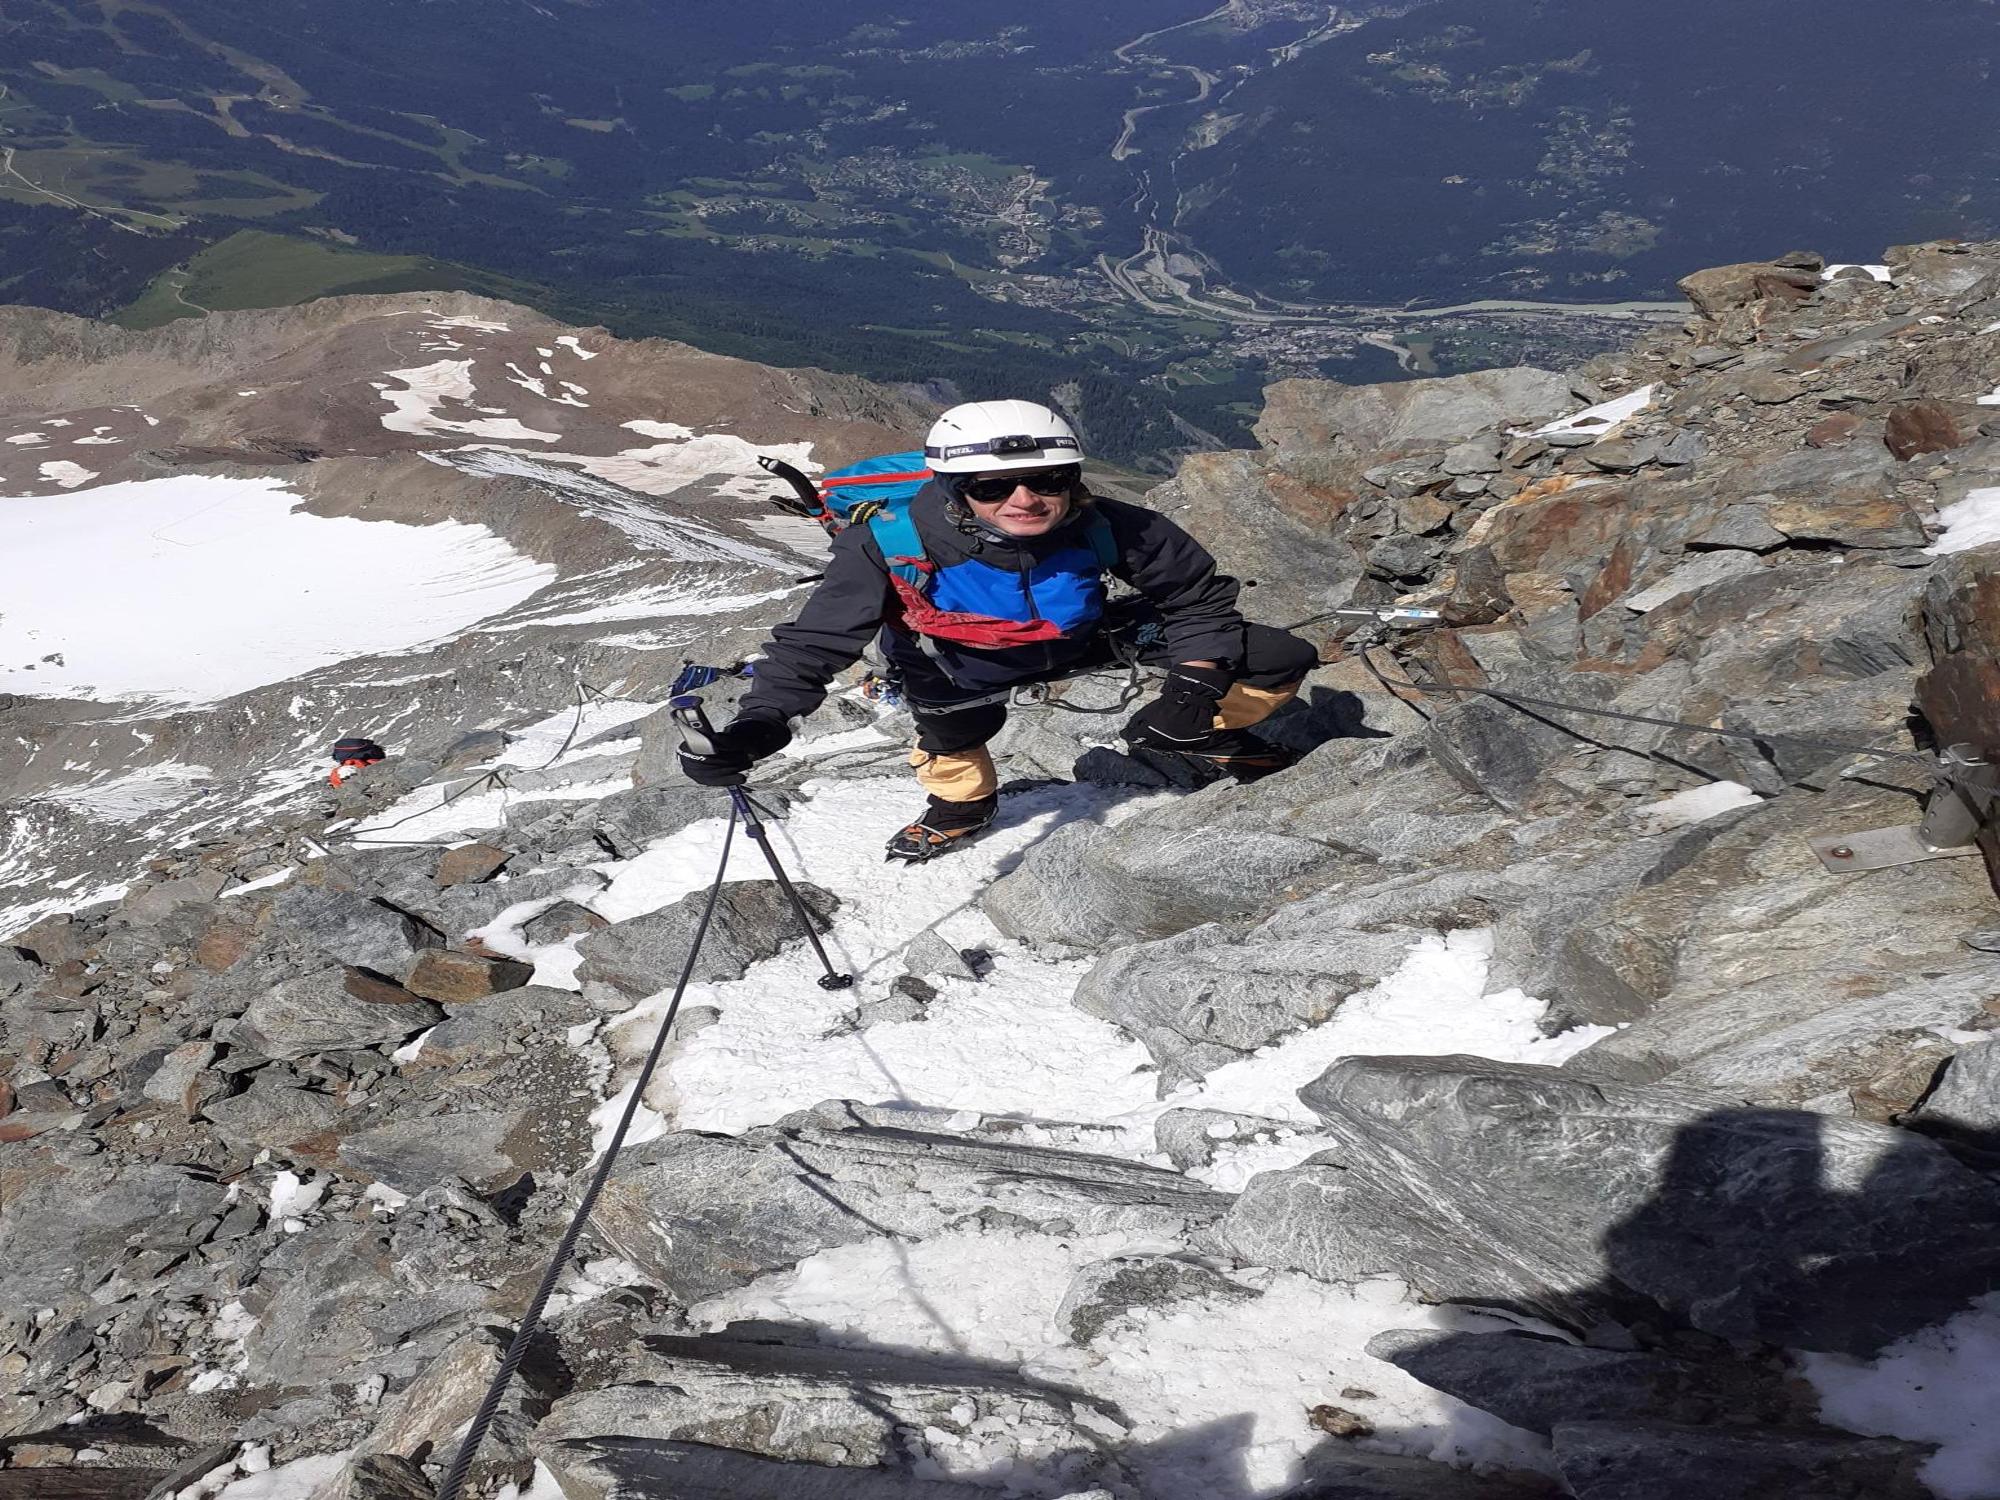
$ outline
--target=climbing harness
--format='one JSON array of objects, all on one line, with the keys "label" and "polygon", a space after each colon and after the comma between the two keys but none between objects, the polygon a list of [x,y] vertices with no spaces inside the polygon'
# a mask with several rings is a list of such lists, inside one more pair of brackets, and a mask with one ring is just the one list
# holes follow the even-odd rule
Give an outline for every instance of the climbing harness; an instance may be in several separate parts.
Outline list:
[{"label": "climbing harness", "polygon": [[[528,1351],[548,1303],[615,1165],[667,1042],[713,918],[726,876],[735,832],[738,826],[757,844],[825,972],[817,983],[828,991],[851,988],[854,975],[836,971],[814,927],[813,918],[772,847],[762,814],[768,815],[742,786],[727,788],[730,811],[718,864],[668,1005],[612,1135],[551,1258],[437,1493],[439,1500],[456,1500],[508,1387]],[[691,749],[698,754],[713,752],[712,729],[697,698],[683,696],[671,700],[670,707]]]}]

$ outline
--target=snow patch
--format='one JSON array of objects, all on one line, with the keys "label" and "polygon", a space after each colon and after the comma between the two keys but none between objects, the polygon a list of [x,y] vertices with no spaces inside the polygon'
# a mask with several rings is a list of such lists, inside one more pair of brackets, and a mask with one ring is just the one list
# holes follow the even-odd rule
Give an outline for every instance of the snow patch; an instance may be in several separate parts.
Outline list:
[{"label": "snow patch", "polygon": [[[909,1244],[886,1238],[819,1252],[796,1267],[692,1307],[689,1320],[711,1331],[746,1318],[815,1324],[826,1343],[879,1346],[1019,1365],[1029,1377],[1089,1393],[1119,1409],[1136,1426],[1125,1454],[1140,1467],[1140,1488],[1155,1500],[1209,1500],[1218,1495],[1274,1494],[1301,1478],[1301,1460],[1326,1439],[1307,1420],[1313,1406],[1329,1403],[1358,1407],[1395,1440],[1371,1445],[1445,1459],[1547,1469],[1545,1444],[1417,1383],[1364,1351],[1369,1337],[1394,1328],[1500,1329],[1500,1321],[1424,1307],[1400,1281],[1384,1278],[1346,1287],[1270,1272],[1246,1278],[1263,1293],[1253,1301],[1196,1300],[1163,1310],[1136,1309],[1085,1348],[1071,1348],[1057,1322],[1058,1307],[1078,1271],[1110,1257],[1171,1251],[1172,1247],[1115,1234],[1071,1237],[968,1227]],[[953,1462],[1009,1459],[1004,1451],[951,1455]],[[1340,1395],[1354,1386],[1376,1393],[1368,1402]]]},{"label": "snow patch", "polygon": [[1807,1353],[1798,1357],[1802,1373],[1821,1394],[1821,1419],[1854,1432],[1941,1445],[1918,1475],[1941,1500],[2000,1500],[2000,1415],[1996,1415],[1994,1392],[2000,1389],[2000,1292],[1983,1297],[1950,1320],[1897,1341],[1870,1362],[1839,1355]]},{"label": "snow patch", "polygon": [[1758,805],[1763,799],[1745,785],[1732,781],[1724,780],[1687,789],[1635,809],[1633,814],[1652,832],[1663,832],[1695,824],[1739,808]]},{"label": "snow patch", "polygon": [[42,463],[38,470],[39,476],[46,482],[53,483],[66,490],[72,490],[98,477],[100,471],[93,471],[69,460],[55,460]]},{"label": "snow patch", "polygon": [[[417,647],[449,636],[520,603],[555,578],[556,568],[525,556],[481,526],[448,521],[425,527],[310,515],[280,480],[182,476],[110,484],[57,497],[20,497],[0,508],[0,553],[9,563],[8,607],[0,617],[0,691],[211,702],[348,658]],[[311,558],[310,576],[273,560]],[[89,588],[78,587],[78,558],[89,558]],[[328,622],[337,603],[341,624]]]},{"label": "snow patch", "polygon": [[557,345],[567,347],[578,359],[587,360],[597,357],[598,351],[585,350],[576,336],[567,335],[560,337],[555,341]]},{"label": "snow patch", "polygon": [[98,821],[129,825],[151,815],[176,808],[192,799],[213,774],[208,766],[170,762],[76,788],[59,789],[45,794],[43,799]]},{"label": "snow patch", "polygon": [[442,360],[428,366],[386,372],[388,379],[403,382],[402,390],[378,383],[374,387],[393,410],[381,419],[385,429],[417,435],[462,435],[504,440],[558,441],[561,434],[531,429],[512,417],[482,417],[466,421],[449,420],[438,415],[439,408],[448,401],[470,406],[475,397],[471,371],[473,360]]},{"label": "snow patch", "polygon": [[1656,387],[1650,384],[1629,393],[1586,408],[1568,417],[1554,421],[1533,430],[1538,436],[1564,432],[1586,432],[1596,435],[1606,435],[1651,404]]},{"label": "snow patch", "polygon": [[2000,486],[1972,490],[1962,500],[1938,510],[1937,520],[1943,529],[1942,533],[1925,552],[1929,555],[1941,555],[1968,550],[2000,540]]}]

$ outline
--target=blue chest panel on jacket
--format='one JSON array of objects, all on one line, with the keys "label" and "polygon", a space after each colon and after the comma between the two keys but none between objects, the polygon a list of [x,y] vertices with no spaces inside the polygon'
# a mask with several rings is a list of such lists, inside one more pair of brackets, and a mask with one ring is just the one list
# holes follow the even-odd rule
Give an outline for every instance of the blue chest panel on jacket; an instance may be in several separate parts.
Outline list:
[{"label": "blue chest panel on jacket", "polygon": [[1094,624],[1102,613],[1105,591],[1097,556],[1091,547],[1079,546],[1059,549],[1026,573],[969,560],[937,569],[928,593],[931,604],[942,610],[977,614],[1018,621],[1047,620],[1068,634]]}]

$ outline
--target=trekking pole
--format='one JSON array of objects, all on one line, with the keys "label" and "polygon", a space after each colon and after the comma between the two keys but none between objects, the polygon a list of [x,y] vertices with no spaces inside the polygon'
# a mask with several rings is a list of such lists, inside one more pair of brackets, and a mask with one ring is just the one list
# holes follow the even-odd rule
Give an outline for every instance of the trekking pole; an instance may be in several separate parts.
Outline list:
[{"label": "trekking pole", "polygon": [[[814,927],[814,919],[787,874],[769,840],[768,831],[754,803],[741,785],[726,788],[736,816],[741,820],[749,837],[757,844],[774,877],[794,911],[824,972],[817,982],[822,989],[833,991],[853,986],[853,974],[837,972]],[[669,699],[672,715],[681,728],[684,742],[698,757],[715,754],[714,731],[697,696],[683,695]]]}]

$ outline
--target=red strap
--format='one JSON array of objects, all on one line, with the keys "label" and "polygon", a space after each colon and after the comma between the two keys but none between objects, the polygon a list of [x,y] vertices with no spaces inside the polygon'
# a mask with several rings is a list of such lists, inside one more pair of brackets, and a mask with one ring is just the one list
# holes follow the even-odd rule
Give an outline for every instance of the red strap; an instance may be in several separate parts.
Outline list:
[{"label": "red strap", "polygon": [[1045,619],[1023,622],[966,612],[939,610],[917,588],[899,574],[891,572],[901,614],[895,623],[910,632],[977,648],[998,649],[1065,638],[1061,628]]},{"label": "red strap", "polygon": [[932,471],[926,470],[898,473],[885,473],[827,477],[819,480],[821,492],[843,486],[881,484],[927,480],[933,477]]}]

